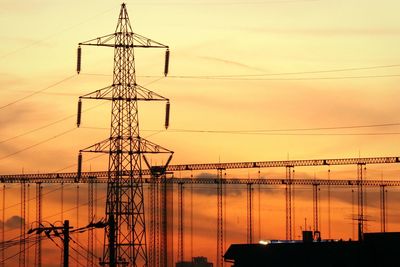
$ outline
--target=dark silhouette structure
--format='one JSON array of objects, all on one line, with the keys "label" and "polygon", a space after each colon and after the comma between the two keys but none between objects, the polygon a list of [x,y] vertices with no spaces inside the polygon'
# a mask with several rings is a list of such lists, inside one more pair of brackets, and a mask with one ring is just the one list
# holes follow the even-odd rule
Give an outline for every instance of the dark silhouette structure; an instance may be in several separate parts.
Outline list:
[{"label": "dark silhouette structure", "polygon": [[287,267],[291,266],[302,267],[340,267],[390,267],[399,266],[399,261],[398,246],[400,242],[400,233],[364,233],[362,241],[340,241],[328,240],[320,241],[310,240],[308,235],[302,235],[306,238],[301,241],[273,241],[267,244],[232,244],[224,256],[226,262],[232,262],[234,267],[253,267],[272,266]]},{"label": "dark silhouette structure", "polygon": [[191,262],[189,262],[181,261],[176,263],[176,267],[213,267],[213,264],[208,262],[207,258],[205,257],[201,257],[201,256],[199,257],[193,257]]},{"label": "dark silhouette structure", "polygon": [[[138,101],[167,101],[165,127],[168,128],[169,122],[169,111],[170,107],[169,100],[137,84],[134,52],[134,48],[166,48],[166,58],[164,74],[168,74],[169,51],[167,46],[133,32],[125,4],[122,4],[115,33],[93,39],[79,44],[78,51],[77,72],[81,72],[81,46],[101,46],[114,48],[114,64],[112,85],[95,91],[79,98],[77,123],[78,127],[81,123],[82,99],[106,100],[111,101],[111,122],[110,137],[89,147],[81,150],[78,159],[78,181],[81,177],[82,152],[105,153],[109,155],[107,187],[106,216],[108,223],[105,233],[104,250],[100,265],[105,266],[149,266],[147,247],[142,174],[144,160],[152,176],[162,176],[172,156],[173,152],[158,145],[140,136],[139,126]],[[164,166],[154,169],[144,155],[161,153],[168,154],[169,158]]]}]

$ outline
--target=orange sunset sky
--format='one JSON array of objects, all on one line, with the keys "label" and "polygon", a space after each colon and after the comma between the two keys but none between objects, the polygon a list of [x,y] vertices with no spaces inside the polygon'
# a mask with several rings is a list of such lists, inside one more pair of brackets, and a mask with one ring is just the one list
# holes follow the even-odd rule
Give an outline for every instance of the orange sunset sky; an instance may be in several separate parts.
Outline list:
[{"label": "orange sunset sky", "polygon": [[[175,152],[172,164],[218,162],[389,156],[399,156],[400,121],[397,117],[399,110],[400,55],[397,51],[400,43],[399,2],[395,0],[374,1],[370,0],[209,0],[156,0],[152,1],[126,1],[133,29],[137,33],[169,46],[171,51],[170,77],[163,78],[164,50],[135,50],[137,82],[171,100],[170,130],[163,129],[165,105],[158,103],[142,103],[139,110],[142,136]],[[84,100],[81,128],[75,128],[77,97],[112,84],[113,52],[111,48],[97,47],[83,47],[81,75],[76,74],[76,49],[78,43],[114,32],[121,3],[117,1],[48,1],[21,1],[1,0],[0,6],[0,174],[22,173],[75,172],[78,150],[109,137],[110,103]],[[255,188],[256,238],[284,238],[284,189],[263,187],[261,191],[262,204],[258,210],[258,188]],[[194,255],[205,255],[214,261],[215,253],[207,250],[216,242],[205,234],[215,230],[215,197],[212,188],[196,187],[194,197]],[[246,193],[245,188],[232,188],[227,197],[228,243],[246,241]],[[351,189],[332,189],[332,238],[353,238],[352,220]],[[312,191],[305,187],[296,192],[296,232],[297,236],[305,218],[312,223]],[[367,179],[395,179],[400,168],[396,166],[367,166]],[[379,231],[379,191],[369,192],[370,230]],[[395,213],[397,189],[389,189],[389,230],[398,231],[400,226],[399,213]],[[19,213],[18,185],[9,185],[6,219]],[[59,207],[57,185],[44,187],[50,201],[44,208],[44,216],[52,216]],[[327,168],[297,168],[295,178],[327,178]],[[89,154],[85,156],[84,171],[107,169],[107,156],[95,158]],[[356,167],[331,167],[331,178],[356,178]],[[227,171],[227,177],[258,177],[257,170]],[[75,207],[75,185],[66,188],[66,209]],[[283,178],[285,174],[283,169],[261,170],[261,177]],[[326,190],[321,188],[322,229],[326,228]],[[76,215],[73,210],[63,216],[75,221]],[[82,185],[82,202],[86,201],[86,186]],[[17,236],[19,231],[10,229],[9,238]],[[86,210],[81,209],[82,225],[86,219]],[[31,200],[31,218],[36,213]],[[104,199],[99,199],[99,211],[103,206]],[[184,177],[191,174],[183,173],[175,176]],[[47,220],[58,220],[58,215]]]}]

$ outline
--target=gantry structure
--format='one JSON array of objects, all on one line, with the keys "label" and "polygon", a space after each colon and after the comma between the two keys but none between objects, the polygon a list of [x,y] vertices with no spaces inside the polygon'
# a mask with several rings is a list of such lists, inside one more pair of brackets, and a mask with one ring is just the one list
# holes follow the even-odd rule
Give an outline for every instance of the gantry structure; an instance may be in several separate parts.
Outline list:
[{"label": "gantry structure", "polygon": [[[216,239],[217,247],[217,266],[223,266],[223,257],[225,236],[223,216],[224,212],[223,197],[226,184],[247,185],[247,242],[253,242],[253,190],[255,185],[283,186],[285,190],[286,202],[286,239],[293,240],[292,231],[293,223],[291,219],[293,211],[293,187],[298,185],[313,186],[313,215],[314,230],[318,230],[319,226],[318,217],[318,191],[321,186],[335,186],[356,188],[358,197],[358,210],[356,220],[360,224],[359,228],[361,232],[365,220],[363,212],[364,208],[364,187],[373,187],[380,188],[381,196],[381,227],[385,231],[386,219],[386,187],[400,187],[400,180],[364,179],[366,166],[378,164],[393,164],[400,163],[400,157],[372,157],[370,158],[350,158],[276,161],[239,162],[221,163],[187,164],[156,166],[142,170],[142,183],[149,184],[150,194],[150,222],[156,223],[153,227],[150,235],[151,245],[149,249],[151,257],[150,266],[168,266],[172,263],[167,261],[168,242],[167,237],[167,229],[166,214],[160,214],[160,210],[167,205],[166,190],[167,186],[176,184],[178,188],[178,259],[184,259],[184,228],[183,224],[184,186],[189,185],[202,184],[215,185],[217,198],[217,234]],[[0,175],[0,182],[5,184],[10,183],[34,183],[38,184],[47,183],[88,183],[89,188],[96,183],[108,183],[109,171],[99,171],[98,172],[30,174]],[[292,173],[295,167],[328,166],[326,167],[342,165],[349,165],[357,167],[357,179],[294,179]],[[225,171],[239,169],[255,169],[259,171],[265,168],[285,168],[286,176],[278,179],[262,178],[245,179],[241,178],[232,178],[228,179],[223,176]],[[176,178],[174,174],[181,172],[207,171],[216,171],[214,176],[206,178]],[[160,179],[154,179],[155,172],[168,174],[168,178]]]}]

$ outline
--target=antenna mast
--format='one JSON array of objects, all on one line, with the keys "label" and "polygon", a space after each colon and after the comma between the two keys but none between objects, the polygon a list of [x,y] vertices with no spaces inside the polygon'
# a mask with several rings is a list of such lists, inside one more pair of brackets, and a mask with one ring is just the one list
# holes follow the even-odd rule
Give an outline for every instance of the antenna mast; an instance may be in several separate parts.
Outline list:
[{"label": "antenna mast", "polygon": [[[169,113],[169,100],[137,84],[136,79],[134,53],[134,48],[166,48],[166,62],[164,68],[164,75],[168,74],[169,53],[168,46],[159,43],[140,35],[133,33],[125,4],[122,4],[115,33],[93,39],[85,42],[79,43],[78,54],[77,73],[81,71],[82,46],[105,46],[114,48],[114,60],[113,81],[112,85],[83,96],[79,97],[77,126],[81,124],[82,99],[98,99],[112,101],[110,138],[83,149],[80,152],[77,177],[80,177],[82,159],[81,152],[109,153],[106,211],[106,217],[108,225],[105,229],[105,238],[103,254],[100,264],[104,266],[148,266],[142,173],[142,160],[145,154],[165,153],[169,155],[168,164],[171,159],[173,152],[151,142],[141,137],[139,131],[138,101],[165,101],[167,105],[166,111]],[[166,127],[168,127],[170,114],[166,114]]]}]

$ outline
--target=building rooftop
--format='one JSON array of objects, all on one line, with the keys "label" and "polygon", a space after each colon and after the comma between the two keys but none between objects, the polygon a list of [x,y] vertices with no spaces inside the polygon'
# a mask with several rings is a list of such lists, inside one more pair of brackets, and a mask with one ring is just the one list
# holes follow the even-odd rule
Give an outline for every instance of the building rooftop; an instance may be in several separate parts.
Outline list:
[{"label": "building rooftop", "polygon": [[348,241],[336,240],[323,241],[289,242],[280,241],[268,242],[261,244],[234,244],[229,247],[224,256],[225,261],[234,263],[233,267],[241,267],[282,266],[311,267],[315,266],[322,267],[344,267],[348,266],[355,267],[362,266],[373,267],[389,267],[400,266],[400,259],[398,249],[400,242],[400,233],[365,233],[363,241]]}]

